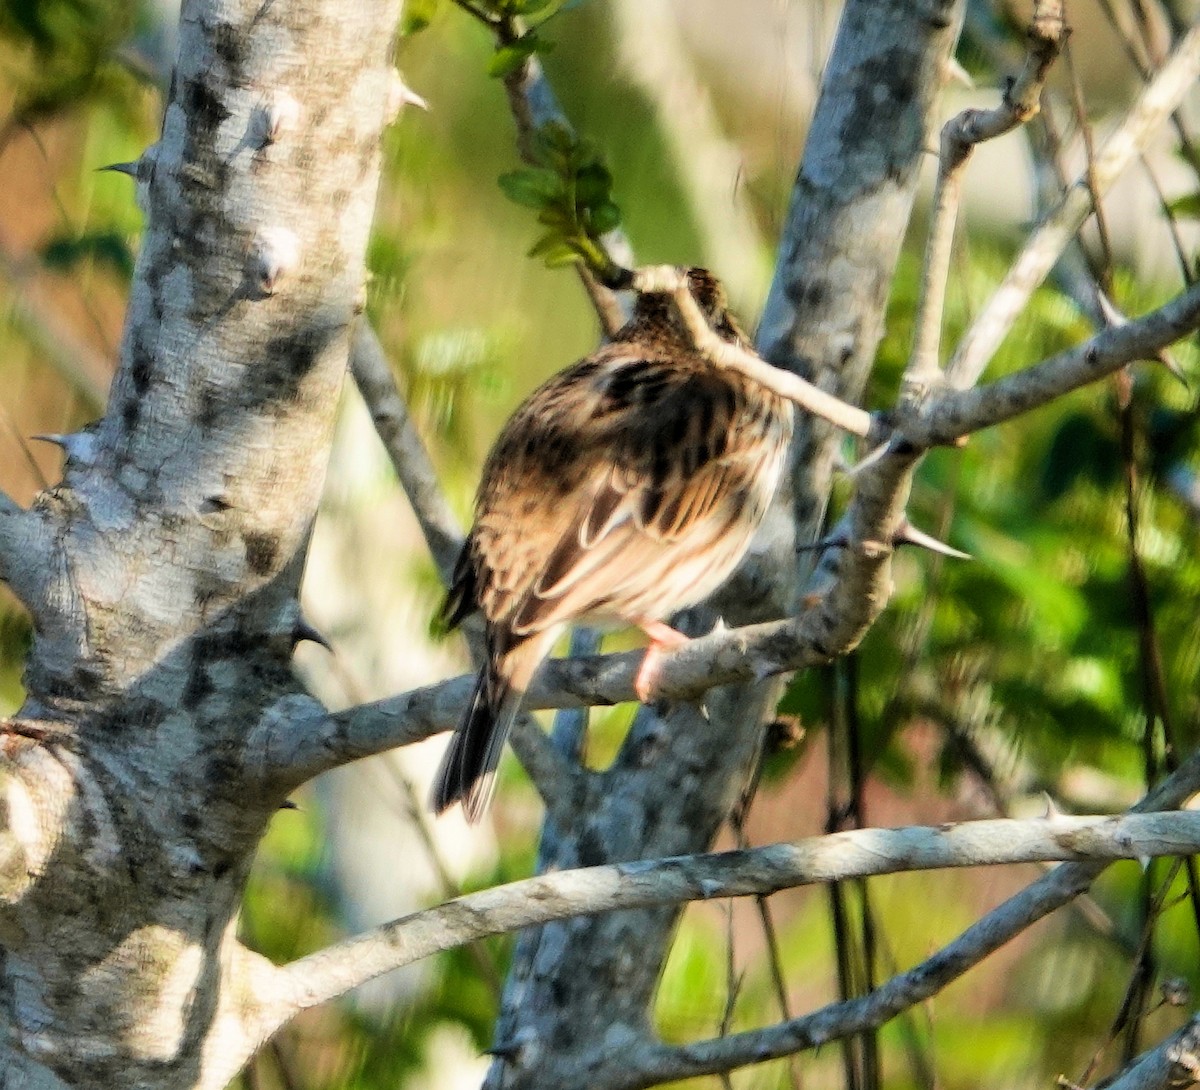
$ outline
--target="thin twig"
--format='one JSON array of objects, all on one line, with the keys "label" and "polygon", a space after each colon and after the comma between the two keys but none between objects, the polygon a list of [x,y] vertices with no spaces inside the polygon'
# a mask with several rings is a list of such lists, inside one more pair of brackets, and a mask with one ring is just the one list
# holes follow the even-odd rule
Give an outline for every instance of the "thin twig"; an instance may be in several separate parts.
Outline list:
[{"label": "thin twig", "polygon": [[350,363],[353,376],[416,517],[444,584],[448,586],[462,543],[461,529],[446,500],[427,450],[413,423],[377,336],[367,322],[361,322],[354,340]]},{"label": "thin twig", "polygon": [[754,352],[723,340],[710,327],[688,287],[687,277],[675,266],[649,266],[634,273],[633,286],[640,293],[671,295],[695,348],[717,366],[736,369],[772,391],[852,434],[865,438],[870,434],[873,422],[871,414],[832,395],[792,373],[770,365]]},{"label": "thin twig", "polygon": [[1200,327],[1200,287],[1194,286],[1170,302],[1140,318],[1100,332],[1085,343],[990,384],[970,389],[945,391],[931,396],[913,420],[905,417],[898,427],[906,439],[920,447],[949,443],[975,431],[1002,423],[1114,372],[1132,361],[1154,359],[1159,351]]},{"label": "thin twig", "polygon": [[1041,92],[1048,71],[1058,55],[1067,36],[1061,0],[1040,0],[1035,6],[1027,35],[1028,46],[1024,67],[1006,88],[1000,105],[990,110],[967,109],[946,123],[941,132],[939,167],[916,320],[914,343],[905,378],[911,388],[926,388],[938,373],[941,327],[963,176],[973,150],[980,143],[1000,137],[1029,120],[1038,112]]},{"label": "thin twig", "polygon": [[[954,388],[965,389],[975,382],[1033,293],[1091,212],[1094,204],[1085,178],[1079,178],[1034,231],[998,289],[962,339],[946,369],[947,380]],[[1200,25],[1196,25],[1181,39],[1171,57],[1149,83],[1123,121],[1097,155],[1094,166],[1094,186],[1102,196],[1120,174],[1146,148],[1152,134],[1190,92],[1200,74]]]},{"label": "thin twig", "polygon": [[[538,130],[550,122],[574,131],[547,80],[537,55],[531,54],[504,76],[504,86],[517,132],[517,149],[523,161],[530,165],[538,165],[534,153],[534,138]],[[599,282],[584,263],[576,263],[575,268],[595,310],[604,335],[609,338],[626,322],[627,315],[616,293]],[[521,38],[525,29],[521,20],[510,14],[498,14],[478,8],[468,0],[453,0],[457,5],[488,28],[499,45],[509,45]],[[633,264],[633,250],[623,232],[617,229],[605,236],[605,247],[622,265]]]}]

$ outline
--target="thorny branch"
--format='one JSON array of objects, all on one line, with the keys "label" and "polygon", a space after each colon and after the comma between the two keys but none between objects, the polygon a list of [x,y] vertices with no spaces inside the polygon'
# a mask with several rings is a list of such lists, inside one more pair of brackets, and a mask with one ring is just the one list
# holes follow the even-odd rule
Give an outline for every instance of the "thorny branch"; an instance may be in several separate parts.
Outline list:
[{"label": "thorny branch", "polygon": [[1194,286],[1170,302],[1136,320],[1107,328],[1087,341],[1028,368],[987,385],[965,390],[950,390],[930,398],[914,419],[904,419],[898,430],[909,441],[922,447],[954,442],[958,438],[1008,420],[1046,404],[1067,393],[1113,373],[1134,360],[1152,360],[1166,347],[1200,327],[1200,286]]},{"label": "thorny branch", "polygon": [[[831,537],[802,612],[784,620],[713,632],[662,656],[658,695],[665,700],[697,700],[715,686],[754,680],[827,662],[855,645],[886,599],[885,575],[903,505],[902,480],[922,448],[954,442],[959,437],[1009,419],[1115,371],[1131,361],[1154,356],[1159,349],[1200,326],[1200,284],[1158,310],[1098,334],[1083,344],[989,385],[966,391],[945,391],[929,399],[916,413],[899,416],[894,434],[905,454],[892,453],[871,470],[885,469],[893,484],[873,473],[864,473],[847,519]],[[471,691],[472,678],[460,677],[317,719],[312,714],[276,719],[268,746],[275,766],[303,776],[444,730],[455,724]],[[534,678],[524,706],[531,709],[609,705],[635,699],[633,682],[643,653],[637,652],[548,661]]]},{"label": "thorny branch", "polygon": [[[605,1082],[629,1090],[776,1058],[878,1027],[900,1012],[930,997],[1032,924],[1081,894],[1107,866],[1104,862],[1064,863],[1012,897],[967,928],[958,938],[920,964],[890,979],[866,997],[829,1005],[810,1014],[763,1029],[681,1046],[650,1045],[635,1060],[631,1051],[622,1056],[628,1077]],[[1165,779],[1133,808],[1130,813],[1146,813],[1179,807],[1200,788],[1200,755],[1195,754],[1175,773]]]}]

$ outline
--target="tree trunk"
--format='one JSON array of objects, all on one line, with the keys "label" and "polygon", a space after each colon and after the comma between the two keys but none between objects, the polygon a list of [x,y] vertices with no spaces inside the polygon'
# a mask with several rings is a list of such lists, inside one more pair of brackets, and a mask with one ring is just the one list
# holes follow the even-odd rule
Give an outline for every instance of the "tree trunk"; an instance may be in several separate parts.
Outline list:
[{"label": "tree trunk", "polygon": [[254,1011],[274,979],[269,965],[236,942],[236,915],[257,840],[294,783],[264,774],[263,727],[305,702],[288,664],[301,630],[297,593],[354,322],[363,301],[363,257],[378,183],[380,144],[394,74],[388,60],[398,0],[265,0],[195,0],[184,4],[177,63],[160,141],[140,160],[138,184],[148,216],[117,373],[105,417],[70,440],[63,480],[26,511],[0,509],[0,572],[31,610],[36,634],[26,673],[27,703],[0,733],[0,1087],[221,1088],[262,1036]]},{"label": "tree trunk", "polygon": [[[757,338],[761,354],[851,401],[859,401],[882,330],[887,293],[912,204],[919,168],[930,142],[938,93],[963,14],[959,1],[849,0],[841,21],[796,183],[774,282]],[[569,828],[546,826],[540,860],[547,871],[702,851],[710,845],[746,782],[760,750],[763,720],[774,711],[781,687],[772,681],[712,692],[704,715],[696,706],[678,705],[662,715],[643,708],[611,768],[586,778]],[[581,1090],[619,1080],[623,1042],[643,1039],[654,992],[680,913],[671,908],[564,921],[526,933],[518,945],[496,1033],[497,1059],[486,1082],[490,1088],[543,1087]],[[793,504],[783,497],[745,565],[714,604],[731,625],[780,616],[796,602],[800,585],[793,544],[813,540],[822,526],[838,436],[827,423],[801,415],[794,447]],[[692,629],[712,626],[714,611],[698,616]]]}]

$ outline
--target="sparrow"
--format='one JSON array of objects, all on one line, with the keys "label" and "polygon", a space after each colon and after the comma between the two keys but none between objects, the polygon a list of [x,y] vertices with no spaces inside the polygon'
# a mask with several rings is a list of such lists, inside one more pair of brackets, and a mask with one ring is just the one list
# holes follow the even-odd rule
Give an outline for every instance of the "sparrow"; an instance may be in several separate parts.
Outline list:
[{"label": "sparrow", "polygon": [[[503,745],[534,673],[567,627],[574,622],[637,626],[651,641],[634,686],[640,701],[650,700],[660,652],[687,641],[663,619],[707,597],[735,570],[763,518],[782,472],[792,430],[793,404],[732,368],[719,366],[697,352],[668,295],[638,294],[632,317],[607,345],[550,378],[530,395],[506,423],[486,460],[476,499],[474,523],[459,555],[442,615],[450,629],[479,609],[484,620],[486,658],[470,701],[443,759],[430,799],[437,814],[461,801],[467,820],[476,822],[488,806]],[[688,286],[714,332],[724,340],[748,348],[748,340],[728,310],[723,286],[707,269],[687,269]]]}]

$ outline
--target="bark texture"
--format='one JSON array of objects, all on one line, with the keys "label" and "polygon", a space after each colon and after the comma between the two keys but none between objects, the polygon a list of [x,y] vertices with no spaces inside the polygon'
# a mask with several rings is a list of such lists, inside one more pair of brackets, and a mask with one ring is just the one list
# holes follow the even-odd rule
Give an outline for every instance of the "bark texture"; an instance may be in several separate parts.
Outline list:
[{"label": "bark texture", "polygon": [[[850,401],[858,401],[881,333],[887,291],[911,207],[918,167],[932,131],[934,103],[962,15],[959,2],[849,0],[842,19],[797,181],[774,284],[757,340],[764,356]],[[772,713],[779,694],[777,681],[713,691],[704,710],[691,704],[640,713],[617,759],[606,772],[575,777],[570,804],[554,808],[570,820],[545,827],[540,863],[548,871],[703,851],[710,844],[747,779],[758,753],[763,719]],[[679,913],[669,907],[554,923],[523,936],[516,953],[496,1034],[497,1057],[486,1086],[582,1088],[621,1082],[622,1047],[646,1038],[652,997]],[[714,605],[731,625],[784,615],[798,598],[794,542],[813,539],[824,515],[837,437],[818,421],[802,420],[795,448],[795,508],[783,502],[760,535],[749,560]],[[692,631],[710,626],[716,614],[699,610]],[[878,574],[887,583],[886,556]],[[847,635],[847,648],[862,636]]]},{"label": "bark texture", "polygon": [[393,76],[388,56],[398,1],[261,3],[257,0],[194,0],[183,5],[179,54],[160,140],[139,163],[139,184],[148,222],[136,273],[118,371],[104,417],[70,442],[63,480],[26,511],[0,510],[0,570],[33,614],[36,636],[26,672],[27,701],[14,720],[0,724],[0,1079],[2,1087],[172,1088],[223,1087],[258,1040],[257,1004],[272,987],[273,969],[235,940],[236,914],[257,839],[293,783],[259,774],[270,763],[247,749],[257,727],[302,699],[288,665],[300,626],[297,592],[354,321],[363,299],[363,257],[378,180],[380,140]]}]

